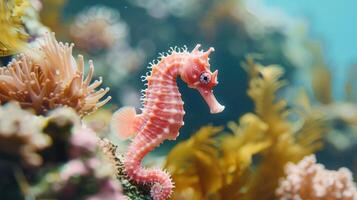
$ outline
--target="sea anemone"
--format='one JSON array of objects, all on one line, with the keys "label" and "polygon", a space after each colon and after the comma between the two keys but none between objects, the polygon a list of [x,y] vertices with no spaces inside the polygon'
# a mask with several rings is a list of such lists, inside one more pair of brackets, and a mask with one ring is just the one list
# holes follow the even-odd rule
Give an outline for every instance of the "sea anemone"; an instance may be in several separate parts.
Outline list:
[{"label": "sea anemone", "polygon": [[44,114],[48,111],[58,107],[66,106],[71,107],[76,110],[79,115],[83,116],[88,114],[107,103],[111,97],[108,97],[102,101],[100,100],[109,90],[109,88],[96,90],[102,83],[101,79],[90,84],[94,69],[93,62],[89,60],[89,70],[86,78],[83,77],[84,69],[84,59],[80,54],[76,62],[72,55],[72,49],[74,45],[60,43],[56,41],[54,34],[46,34],[39,48],[34,49],[30,52],[23,53],[16,59],[9,63],[7,67],[0,68],[0,102],[3,104],[11,100],[19,102],[22,108],[32,108],[38,114]]},{"label": "sea anemone", "polygon": [[277,196],[282,200],[308,199],[321,200],[339,199],[342,200],[353,200],[357,199],[357,190],[352,179],[352,173],[346,168],[340,168],[338,171],[328,170],[321,164],[317,164],[315,155],[307,156],[297,164],[288,163],[285,169],[286,178],[282,179],[279,187],[276,191]]}]

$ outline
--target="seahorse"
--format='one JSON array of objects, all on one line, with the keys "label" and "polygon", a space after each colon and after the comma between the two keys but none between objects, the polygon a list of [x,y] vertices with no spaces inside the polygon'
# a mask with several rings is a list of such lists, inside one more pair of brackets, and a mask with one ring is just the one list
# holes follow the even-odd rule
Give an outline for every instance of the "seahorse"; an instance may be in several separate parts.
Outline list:
[{"label": "seahorse", "polygon": [[164,200],[170,197],[174,186],[169,173],[159,169],[148,169],[141,167],[141,162],[144,156],[158,146],[165,140],[175,140],[179,134],[179,130],[184,124],[183,117],[185,113],[183,106],[184,104],[176,82],[178,76],[191,88],[197,89],[210,108],[210,113],[218,113],[223,111],[225,107],[218,102],[215,97],[212,90],[218,83],[217,79],[218,71],[210,72],[209,55],[215,48],[210,48],[205,52],[199,49],[201,44],[197,44],[195,48],[190,52],[185,48],[178,49],[172,48],[167,54],[162,54],[158,61],[150,66],[152,72],[143,78],[147,81],[147,89],[143,91],[143,107],[138,115],[134,107],[124,107],[115,112],[112,119],[112,126],[118,134],[120,138],[125,139],[137,133],[129,145],[126,155],[124,163],[126,174],[133,180],[138,183],[147,184],[152,184],[150,194],[154,200]]}]

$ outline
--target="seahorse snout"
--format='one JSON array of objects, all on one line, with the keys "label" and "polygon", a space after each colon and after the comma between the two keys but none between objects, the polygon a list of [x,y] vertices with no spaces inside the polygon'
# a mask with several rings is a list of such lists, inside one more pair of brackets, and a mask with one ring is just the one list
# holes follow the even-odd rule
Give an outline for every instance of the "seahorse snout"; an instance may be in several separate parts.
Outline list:
[{"label": "seahorse snout", "polygon": [[210,113],[218,113],[222,112],[225,108],[225,106],[221,105],[217,100],[212,91],[213,90],[208,90],[201,88],[197,88],[197,89],[200,93],[206,102],[210,109]]}]

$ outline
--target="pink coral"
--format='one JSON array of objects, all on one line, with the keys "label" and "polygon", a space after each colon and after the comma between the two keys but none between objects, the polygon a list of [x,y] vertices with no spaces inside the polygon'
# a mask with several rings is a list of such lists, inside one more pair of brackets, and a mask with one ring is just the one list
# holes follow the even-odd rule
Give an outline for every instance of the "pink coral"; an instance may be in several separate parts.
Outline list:
[{"label": "pink coral", "polygon": [[353,182],[351,172],[346,168],[341,168],[337,171],[329,170],[325,169],[322,164],[317,164],[316,161],[315,155],[307,156],[297,164],[288,163],[284,172],[288,175],[281,180],[279,188],[275,191],[280,200],[298,200],[302,199],[319,200],[357,200],[357,189]]},{"label": "pink coral", "polygon": [[91,129],[87,128],[80,128],[71,136],[70,141],[72,148],[70,149],[70,153],[72,157],[77,157],[86,154],[93,153],[96,151],[97,147],[98,139],[96,135]]},{"label": "pink coral", "polygon": [[113,180],[106,180],[101,184],[101,188],[98,194],[95,195],[88,198],[86,199],[89,200],[130,200],[128,197],[122,194],[122,189],[120,183],[117,182]]},{"label": "pink coral", "polygon": [[63,170],[62,170],[60,174],[61,180],[66,181],[68,181],[72,176],[76,176],[88,174],[89,172],[89,170],[84,164],[81,160],[77,159],[73,160],[72,160],[65,165]]},{"label": "pink coral", "polygon": [[139,183],[146,183],[153,184],[151,190],[151,195],[154,200],[164,200],[168,198],[172,192],[174,186],[168,173],[161,170],[150,170],[141,167],[141,162],[144,156],[162,143],[165,139],[175,140],[179,133],[179,129],[184,125],[183,118],[184,114],[183,103],[176,81],[177,76],[180,76],[185,83],[190,87],[198,90],[210,108],[211,113],[219,113],[225,108],[216,99],[211,89],[218,84],[217,77],[218,71],[210,72],[209,55],[213,50],[212,48],[205,52],[199,50],[200,45],[197,45],[193,51],[189,52],[185,49],[177,52],[174,48],[168,55],[163,55],[158,63],[153,65],[151,74],[146,77],[148,87],[145,91],[144,106],[141,114],[136,114],[135,108],[129,107],[122,108],[115,113],[113,117],[113,128],[117,131],[119,136],[123,138],[129,137],[136,132],[137,135],[129,146],[124,163],[126,173],[130,178]]}]

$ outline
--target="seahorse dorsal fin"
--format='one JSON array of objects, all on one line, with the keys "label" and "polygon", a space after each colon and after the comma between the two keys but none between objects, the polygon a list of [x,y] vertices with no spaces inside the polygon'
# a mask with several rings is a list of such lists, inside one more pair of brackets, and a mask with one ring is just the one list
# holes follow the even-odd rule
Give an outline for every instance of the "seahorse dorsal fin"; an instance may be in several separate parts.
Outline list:
[{"label": "seahorse dorsal fin", "polygon": [[126,106],[128,107],[123,107],[116,111],[113,115],[111,124],[112,130],[116,132],[119,138],[124,140],[128,138],[136,133],[134,123],[135,125],[135,121],[137,118],[136,112],[134,107],[132,107]]}]

